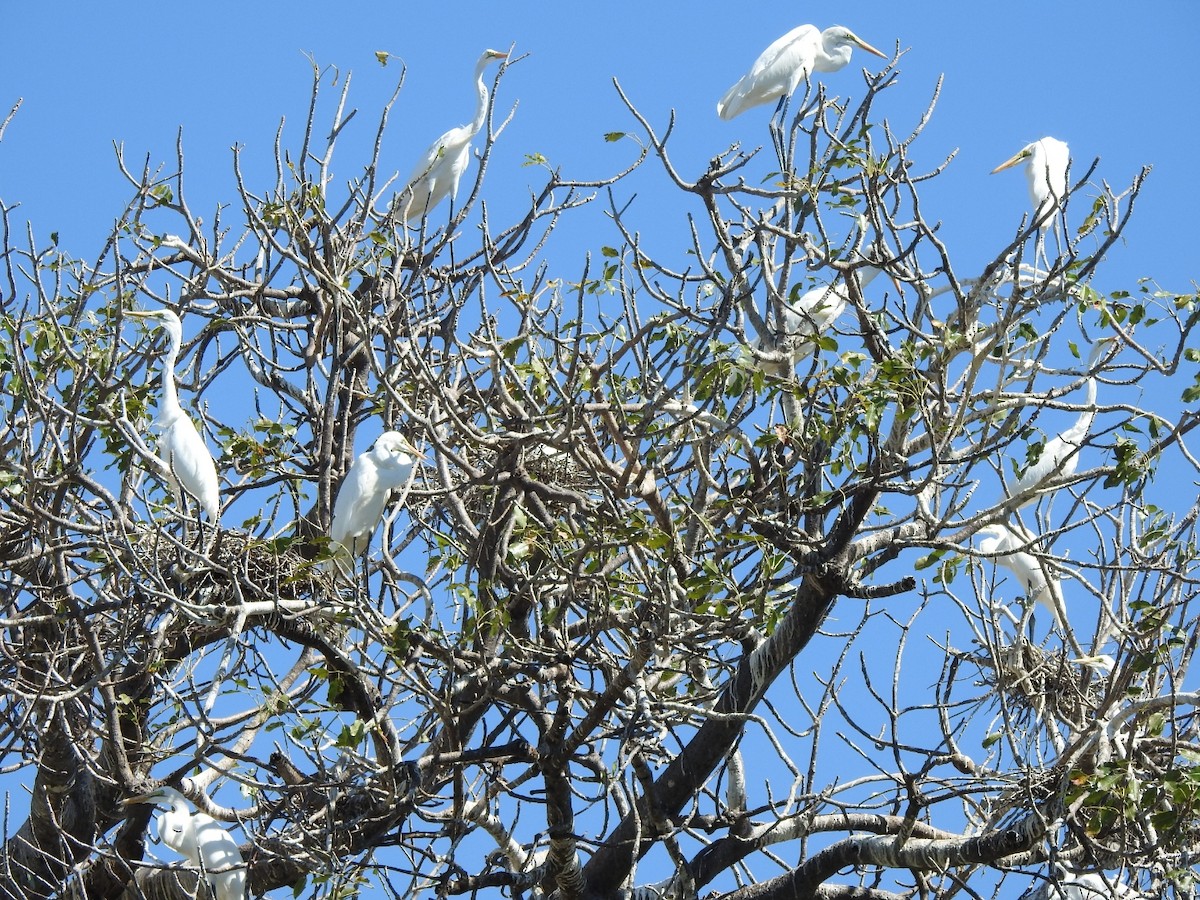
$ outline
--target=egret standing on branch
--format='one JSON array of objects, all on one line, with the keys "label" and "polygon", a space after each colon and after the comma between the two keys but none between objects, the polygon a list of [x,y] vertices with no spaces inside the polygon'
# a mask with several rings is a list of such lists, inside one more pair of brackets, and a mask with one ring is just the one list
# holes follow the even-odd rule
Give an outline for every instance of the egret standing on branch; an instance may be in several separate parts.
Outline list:
[{"label": "egret standing on branch", "polygon": [[1048,136],[1026,146],[1014,156],[991,171],[995,174],[1025,161],[1031,201],[1034,207],[1034,223],[1040,223],[1065,198],[1067,191],[1067,172],[1069,161],[1069,148],[1065,142]]},{"label": "egret standing on branch", "polygon": [[748,73],[729,89],[717,104],[718,115],[726,121],[748,109],[778,99],[781,105],[812,72],[834,72],[848,65],[854,46],[885,59],[887,55],[870,45],[844,26],[834,26],[819,32],[815,25],[807,24],[793,29],[770,45],[757,59]]},{"label": "egret standing on branch", "polygon": [[1111,337],[1096,342],[1086,364],[1089,374],[1085,386],[1085,399],[1084,408],[1073,425],[1045,443],[1037,460],[1030,464],[1016,481],[1007,490],[1007,496],[1013,500],[1027,494],[1018,504],[1019,509],[1034,503],[1040,494],[1039,486],[1054,475],[1068,477],[1076,471],[1079,461],[1079,451],[1088,433],[1096,414],[1097,384],[1094,375],[1090,374],[1105,349],[1111,343]]},{"label": "egret standing on branch", "polygon": [[179,403],[174,373],[182,341],[182,324],[174,312],[164,309],[152,311],[129,311],[128,315],[157,322],[168,334],[168,348],[162,360],[162,395],[155,424],[160,431],[159,455],[169,471],[169,480],[177,502],[184,506],[183,492],[194,497],[213,524],[218,523],[220,508],[218,478],[213,458],[193,422],[183,411]]},{"label": "egret standing on branch", "polygon": [[372,448],[357,457],[337,493],[330,533],[331,540],[351,556],[356,557],[366,551],[375,528],[381,520],[385,504],[390,491],[405,485],[415,464],[422,456],[399,432],[389,431],[379,436]]},{"label": "egret standing on branch", "polygon": [[483,79],[484,70],[491,62],[507,58],[507,53],[489,49],[479,59],[475,69],[475,80],[478,98],[475,116],[472,122],[449,130],[428,148],[416,166],[407,184],[399,195],[400,209],[405,222],[424,217],[447,196],[456,197],[459,182],[470,158],[470,143],[484,125],[487,103],[487,89]]},{"label": "egret standing on branch", "polygon": [[191,813],[186,799],[178,790],[165,786],[160,786],[152,792],[121,801],[123,805],[150,804],[157,806],[165,802],[167,809],[156,818],[159,840],[188,859],[192,865],[201,869],[203,876],[214,889],[218,900],[244,900],[246,875],[243,859],[236,841],[216,820],[204,813]]}]

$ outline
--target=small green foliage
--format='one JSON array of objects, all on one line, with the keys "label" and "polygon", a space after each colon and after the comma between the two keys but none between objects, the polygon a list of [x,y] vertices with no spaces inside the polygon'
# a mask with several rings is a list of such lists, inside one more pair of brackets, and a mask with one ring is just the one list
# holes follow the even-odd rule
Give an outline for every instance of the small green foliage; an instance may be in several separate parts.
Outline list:
[{"label": "small green foliage", "polygon": [[914,568],[919,571],[927,569],[935,565],[940,561],[947,551],[943,549],[937,549],[917,559],[914,564]]},{"label": "small green foliage", "polygon": [[367,734],[367,725],[360,719],[355,719],[354,721],[343,726],[336,739],[335,746],[352,750],[362,744]]},{"label": "small green foliage", "polygon": [[1113,447],[1113,453],[1115,457],[1115,464],[1112,472],[1106,477],[1104,485],[1109,488],[1121,485],[1132,487],[1138,483],[1146,474],[1147,466],[1147,459],[1140,449],[1135,441],[1124,437],[1117,437]]}]

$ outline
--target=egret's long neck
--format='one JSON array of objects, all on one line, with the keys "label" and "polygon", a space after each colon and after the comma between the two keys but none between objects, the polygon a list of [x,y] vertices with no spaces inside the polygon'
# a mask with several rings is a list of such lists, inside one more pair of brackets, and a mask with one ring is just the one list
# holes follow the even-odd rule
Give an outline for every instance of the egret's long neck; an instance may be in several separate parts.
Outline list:
[{"label": "egret's long neck", "polygon": [[1097,385],[1094,377],[1089,377],[1086,382],[1085,389],[1085,409],[1080,415],[1072,427],[1061,436],[1073,445],[1079,445],[1087,434],[1095,417],[1095,407],[1097,395]]},{"label": "egret's long neck", "polygon": [[849,44],[838,41],[835,35],[827,32],[822,33],[817,49],[814,67],[817,71],[830,72],[839,70],[849,63],[851,56],[852,48]]},{"label": "egret's long neck", "polygon": [[[1085,404],[1087,408],[1080,416],[1074,428],[1082,435],[1087,433],[1095,416],[1097,397],[1097,382],[1094,375],[1089,375],[1085,384]],[[1088,358],[1087,367],[1089,372],[1096,367],[1106,347],[1106,341],[1100,341],[1094,347]]]},{"label": "egret's long neck", "polygon": [[864,266],[856,270],[859,280],[860,285],[865,288],[868,285],[882,272],[882,269],[872,266]]},{"label": "egret's long neck", "polygon": [[470,127],[472,135],[478,134],[482,129],[485,121],[488,93],[486,85],[483,77],[485,69],[491,60],[485,56],[477,64],[475,72],[475,78],[477,93],[477,106],[475,116]]},{"label": "egret's long neck", "polygon": [[181,336],[168,332],[169,345],[163,359],[162,380],[162,397],[159,408],[160,416],[169,417],[176,411],[180,409],[175,378],[175,368],[180,351],[181,343]]}]

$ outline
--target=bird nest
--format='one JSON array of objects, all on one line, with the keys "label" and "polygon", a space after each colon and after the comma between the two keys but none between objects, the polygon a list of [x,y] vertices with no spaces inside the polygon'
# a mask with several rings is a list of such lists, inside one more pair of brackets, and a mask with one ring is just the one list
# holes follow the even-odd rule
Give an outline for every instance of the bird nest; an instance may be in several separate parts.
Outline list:
[{"label": "bird nest", "polygon": [[[498,450],[469,446],[455,449],[473,467],[483,474],[473,480],[460,471],[454,471],[449,489],[459,497],[466,508],[479,521],[491,515],[496,494],[501,485],[516,478],[526,492],[537,492],[544,506],[556,514],[564,513],[580,503],[575,497],[584,498],[596,495],[598,483],[597,474],[579,462],[570,452],[545,444],[523,446],[512,445]],[[422,512],[440,504],[432,498],[414,512]],[[537,485],[545,486],[548,490],[538,492]]]},{"label": "bird nest", "polygon": [[1047,651],[1028,642],[1020,640],[1011,645],[997,648],[994,653],[972,655],[971,659],[979,666],[980,684],[1005,697],[1012,711],[1026,724],[1048,714],[1061,721],[1078,722],[1088,718],[1101,698],[1101,685],[1094,675],[1085,679],[1086,670],[1063,650]]},{"label": "bird nest", "polygon": [[134,543],[140,566],[158,573],[169,582],[182,600],[195,603],[227,605],[250,601],[312,601],[327,596],[335,588],[331,570],[310,558],[311,550],[305,541],[293,538],[263,539],[238,530],[222,529],[215,537],[206,528],[201,539],[194,535],[182,542],[167,542],[147,533],[149,540]]}]

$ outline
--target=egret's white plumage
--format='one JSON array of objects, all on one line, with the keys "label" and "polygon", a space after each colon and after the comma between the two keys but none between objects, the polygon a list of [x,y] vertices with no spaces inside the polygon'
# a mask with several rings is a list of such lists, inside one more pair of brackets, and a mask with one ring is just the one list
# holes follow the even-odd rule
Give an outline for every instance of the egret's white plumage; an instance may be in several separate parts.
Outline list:
[{"label": "egret's white plumage", "polygon": [[170,483],[177,501],[183,505],[182,490],[196,499],[211,521],[216,523],[219,518],[220,507],[218,478],[213,458],[193,422],[184,412],[179,403],[174,373],[182,341],[182,325],[177,315],[172,311],[164,309],[152,311],[129,311],[128,315],[153,321],[160,325],[168,335],[168,348],[162,360],[162,394],[155,423],[160,432],[158,447],[160,456],[170,473]]},{"label": "egret's white plumage", "polygon": [[1023,529],[1003,524],[994,524],[980,529],[979,534],[989,536],[979,542],[979,551],[986,554],[996,554],[994,562],[1012,571],[1028,599],[1038,602],[1051,612],[1055,622],[1061,629],[1065,612],[1061,587],[1058,578],[1047,570],[1041,560],[1025,550],[1018,549],[1029,545],[1033,538]]},{"label": "egret's white plumage", "polygon": [[204,876],[215,891],[217,900],[244,900],[246,875],[243,859],[236,841],[221,824],[205,813],[190,811],[188,801],[179,791],[163,785],[148,794],[124,800],[123,805],[147,803],[166,809],[157,816],[156,823],[160,840],[169,847],[184,856],[194,866],[202,869]]},{"label": "egret's white plumage", "polygon": [[819,31],[814,25],[806,24],[793,29],[767,47],[744,76],[726,92],[717,105],[718,116],[726,120],[731,119],[747,109],[791,95],[803,80],[815,72],[832,72],[841,69],[849,62],[853,46],[886,59],[885,54],[868,44],[844,26],[835,26]]},{"label": "egret's white plumage", "polygon": [[1067,171],[1069,163],[1069,149],[1066,143],[1051,137],[1045,137],[1026,146],[1014,156],[994,169],[992,175],[1024,162],[1036,221],[1040,220],[1062,201],[1067,192]]},{"label": "egret's white plumage", "polygon": [[354,556],[362,554],[367,548],[374,530],[381,519],[389,491],[403,486],[407,481],[415,462],[421,455],[400,433],[392,431],[381,434],[371,449],[359,455],[351,467],[337,493],[330,535],[332,540]]},{"label": "egret's white plumage", "polygon": [[[1095,377],[1089,375],[1085,383],[1085,397],[1084,408],[1072,425],[1044,444],[1040,455],[1006,491],[1010,499],[1027,494],[1018,507],[1024,507],[1034,502],[1041,493],[1035,489],[1052,476],[1070,476],[1077,470],[1079,459],[1079,450],[1086,438],[1096,413],[1097,387]],[[1087,362],[1087,367],[1090,372],[1111,339],[1104,339],[1095,345]]]},{"label": "egret's white plumage", "polygon": [[[774,341],[760,338],[755,347],[764,352],[776,349],[786,350],[791,358],[787,363],[774,363],[761,360],[755,363],[765,372],[781,377],[789,376],[798,362],[810,356],[815,351],[816,339],[826,332],[843,312],[849,300],[848,289],[840,279],[836,284],[818,286],[806,292],[794,301],[781,303],[782,319],[774,325]],[[882,270],[873,266],[863,266],[857,270],[860,286],[865,288]]]},{"label": "egret's white plumage", "polygon": [[475,70],[475,83],[477,91],[477,107],[473,121],[447,131],[428,148],[417,163],[409,180],[399,196],[400,213],[406,222],[423,217],[448,196],[456,197],[460,179],[470,159],[470,143],[483,127],[486,115],[487,89],[482,75],[490,63],[507,57],[507,53],[489,49],[479,58]]}]

